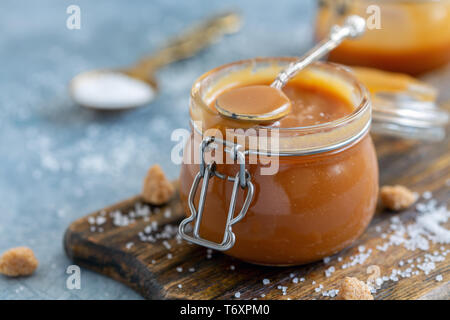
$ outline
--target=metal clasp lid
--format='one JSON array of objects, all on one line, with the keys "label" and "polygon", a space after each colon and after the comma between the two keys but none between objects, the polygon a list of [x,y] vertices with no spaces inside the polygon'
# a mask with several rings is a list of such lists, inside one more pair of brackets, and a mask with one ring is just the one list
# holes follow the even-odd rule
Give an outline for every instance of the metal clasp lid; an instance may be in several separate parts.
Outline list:
[{"label": "metal clasp lid", "polygon": [[[239,149],[243,147],[238,144],[234,144],[211,137],[205,137],[200,146],[200,158],[201,160],[200,169],[195,178],[189,193],[188,202],[191,215],[180,223],[179,228],[179,234],[184,240],[213,249],[221,251],[225,251],[233,247],[236,239],[235,235],[232,231],[232,225],[240,221],[245,215],[253,198],[254,192],[254,186],[251,181],[250,173],[245,168],[245,153]],[[199,233],[202,217],[204,209],[209,181],[213,176],[218,178],[233,182],[233,186],[223,239],[221,243],[214,242],[201,237]],[[212,161],[208,164],[205,163],[204,156],[206,149],[214,142],[222,143],[227,148],[224,148],[225,152],[229,153],[233,159],[239,163],[239,170],[234,177],[223,174],[216,171],[216,162]],[[234,217],[238,187],[249,190],[239,214]],[[200,195],[198,209],[196,209],[194,202],[195,197],[199,184],[203,178]],[[195,220],[192,236],[188,234],[188,227]]]}]

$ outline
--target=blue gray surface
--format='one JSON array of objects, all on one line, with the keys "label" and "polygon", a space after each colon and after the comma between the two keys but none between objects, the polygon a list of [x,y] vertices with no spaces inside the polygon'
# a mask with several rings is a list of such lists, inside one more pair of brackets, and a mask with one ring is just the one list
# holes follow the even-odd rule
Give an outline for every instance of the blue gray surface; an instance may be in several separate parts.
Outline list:
[{"label": "blue gray surface", "polygon": [[[141,298],[134,291],[104,276],[82,269],[80,290],[66,289],[66,269],[71,263],[63,251],[62,240],[65,229],[72,221],[90,212],[138,193],[146,171],[151,164],[160,163],[171,179],[177,177],[179,169],[170,159],[170,152],[175,143],[170,140],[171,130],[188,127],[188,99],[191,85],[196,78],[213,67],[239,59],[260,56],[299,55],[311,45],[315,5],[313,1],[260,1],[153,0],[149,1],[12,1],[1,0],[0,8],[0,58],[2,62],[0,76],[0,253],[11,247],[26,245],[34,250],[41,264],[33,277],[12,279],[0,275],[0,299],[130,299]],[[128,112],[100,113],[84,109],[72,103],[67,94],[67,83],[76,73],[94,68],[128,65],[141,56],[154,50],[170,36],[175,35],[192,23],[224,9],[239,9],[246,21],[240,34],[230,36],[193,58],[164,68],[157,75],[161,90],[156,100],[148,106]],[[81,7],[81,30],[66,29],[66,9],[71,3]]]}]

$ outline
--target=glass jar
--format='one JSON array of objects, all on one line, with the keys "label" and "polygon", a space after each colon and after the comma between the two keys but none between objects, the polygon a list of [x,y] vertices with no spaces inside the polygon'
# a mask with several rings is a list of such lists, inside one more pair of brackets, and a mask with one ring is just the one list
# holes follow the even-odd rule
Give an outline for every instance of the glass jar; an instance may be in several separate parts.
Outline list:
[{"label": "glass jar", "polygon": [[332,25],[341,23],[347,15],[356,14],[367,18],[367,31],[360,39],[344,41],[341,45],[330,53],[329,60],[350,65],[373,67],[390,71],[402,72],[415,75],[444,65],[450,61],[450,0],[383,0],[379,1],[361,0],[320,0],[316,26],[316,37],[319,41],[327,35]]},{"label": "glass jar", "polygon": [[[190,102],[191,125],[192,133],[185,148],[180,177],[180,194],[183,206],[188,216],[180,225],[180,233],[184,239],[211,248],[224,251],[228,255],[256,264],[269,265],[298,265],[318,260],[335,253],[349,245],[364,232],[375,211],[378,191],[378,170],[376,154],[368,131],[371,120],[371,103],[366,90],[346,68],[330,63],[315,63],[300,73],[291,81],[314,82],[340,92],[350,100],[354,110],[349,115],[330,122],[304,127],[278,129],[269,127],[259,127],[254,130],[233,131],[231,136],[216,138],[226,129],[239,127],[233,119],[221,119],[221,126],[217,126],[217,113],[209,106],[221,92],[228,88],[239,85],[271,82],[281,70],[287,67],[296,58],[258,58],[233,63],[214,69],[200,77],[193,85]],[[224,153],[213,162],[207,157],[223,149]],[[252,137],[258,137],[260,142],[257,148],[246,141]],[[278,169],[269,173],[263,171],[272,165]],[[220,129],[206,130],[214,126]],[[236,139],[244,143],[238,145]]]}]

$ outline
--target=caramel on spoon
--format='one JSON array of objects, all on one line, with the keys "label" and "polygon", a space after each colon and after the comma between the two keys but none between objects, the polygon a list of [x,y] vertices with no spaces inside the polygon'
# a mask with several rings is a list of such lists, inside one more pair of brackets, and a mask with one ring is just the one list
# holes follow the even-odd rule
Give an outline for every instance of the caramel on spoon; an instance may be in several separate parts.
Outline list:
[{"label": "caramel on spoon", "polygon": [[242,87],[232,89],[221,94],[216,100],[215,107],[222,116],[239,120],[258,122],[274,121],[283,117],[289,113],[291,108],[291,103],[289,99],[281,90],[290,79],[312,62],[317,60],[335,48],[346,38],[355,38],[363,34],[365,30],[365,21],[362,17],[355,15],[347,17],[342,26],[336,25],[332,27],[328,38],[321,41],[301,58],[284,70],[280,72],[275,80],[270,86],[264,85],[253,85]]}]

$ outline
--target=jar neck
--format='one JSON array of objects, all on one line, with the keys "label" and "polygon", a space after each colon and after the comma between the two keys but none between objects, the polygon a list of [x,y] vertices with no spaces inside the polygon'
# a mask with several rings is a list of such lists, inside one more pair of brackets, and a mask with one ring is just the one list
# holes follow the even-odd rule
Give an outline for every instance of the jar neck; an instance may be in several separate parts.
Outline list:
[{"label": "jar neck", "polygon": [[225,127],[211,127],[204,119],[209,116],[214,116],[215,111],[208,107],[218,94],[231,87],[274,79],[278,73],[296,58],[258,58],[233,63],[217,68],[205,74],[196,81],[192,89],[190,105],[191,123],[196,133],[203,136],[220,135],[217,140],[237,143],[242,145],[248,154],[289,155],[305,155],[326,152],[342,148],[356,141],[364,135],[369,129],[371,121],[371,104],[367,91],[348,69],[338,65],[329,63],[315,63],[295,77],[302,81],[315,81],[336,91],[350,101],[354,110],[348,115],[333,121],[310,126],[290,128],[256,127],[240,128],[236,121],[229,123],[225,122]]}]

